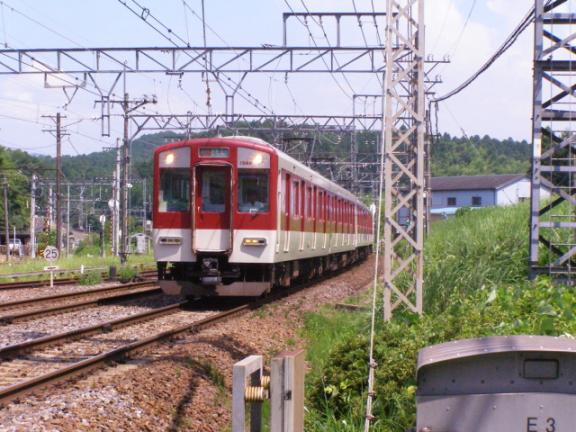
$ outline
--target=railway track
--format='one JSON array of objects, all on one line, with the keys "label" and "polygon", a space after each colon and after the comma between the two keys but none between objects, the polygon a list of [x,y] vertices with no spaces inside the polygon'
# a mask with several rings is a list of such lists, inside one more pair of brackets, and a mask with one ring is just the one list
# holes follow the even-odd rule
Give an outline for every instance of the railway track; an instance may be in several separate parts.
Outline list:
[{"label": "railway track", "polygon": [[248,303],[222,312],[190,312],[182,309],[189,302],[183,302],[174,305],[93,326],[29,341],[0,349],[0,358],[4,361],[0,362],[0,404],[5,403],[28,392],[53,382],[66,379],[104,365],[110,361],[121,360],[134,351],[185,332],[200,330],[251,308]]},{"label": "railway track", "polygon": [[6,324],[21,320],[84,308],[105,302],[116,301],[132,298],[136,296],[159,294],[161,291],[156,281],[143,281],[109,287],[100,288],[55,295],[32,298],[10,302],[0,303],[0,323]]},{"label": "railway track", "polygon": [[[312,281],[306,281],[296,287],[280,291],[257,301],[232,308],[223,312],[214,312],[191,316],[194,312],[181,310],[191,302],[182,302],[154,310],[80,329],[27,341],[6,347],[0,349],[0,405],[52,383],[66,380],[115,361],[123,361],[137,350],[187,332],[195,332],[237,315],[256,309],[263,305],[271,303],[329,278],[325,276]],[[356,283],[364,286],[371,281],[369,277]]]},{"label": "railway track", "polygon": [[[14,282],[0,283],[0,291],[5,290],[9,290],[29,288],[35,288],[46,287],[50,285],[50,280],[44,280],[21,281]],[[68,285],[76,283],[79,281],[79,277],[74,277],[70,278],[60,278],[53,281],[54,286]],[[153,278],[157,276],[157,270],[147,270],[138,273],[138,276],[144,278]],[[102,273],[103,277],[108,277],[108,273]]]}]

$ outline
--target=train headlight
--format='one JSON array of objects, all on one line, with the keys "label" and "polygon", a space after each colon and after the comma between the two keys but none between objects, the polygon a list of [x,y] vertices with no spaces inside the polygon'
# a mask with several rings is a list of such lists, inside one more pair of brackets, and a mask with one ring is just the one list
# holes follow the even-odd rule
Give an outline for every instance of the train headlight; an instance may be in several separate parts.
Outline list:
[{"label": "train headlight", "polygon": [[255,166],[261,165],[263,160],[263,157],[261,153],[257,153],[252,160],[252,164]]},{"label": "train headlight", "polygon": [[174,153],[170,152],[165,157],[165,161],[164,161],[166,165],[171,165],[173,164],[175,160],[175,156]]},{"label": "train headlight", "polygon": [[266,246],[268,241],[264,238],[244,238],[242,242],[243,245],[248,246]]}]

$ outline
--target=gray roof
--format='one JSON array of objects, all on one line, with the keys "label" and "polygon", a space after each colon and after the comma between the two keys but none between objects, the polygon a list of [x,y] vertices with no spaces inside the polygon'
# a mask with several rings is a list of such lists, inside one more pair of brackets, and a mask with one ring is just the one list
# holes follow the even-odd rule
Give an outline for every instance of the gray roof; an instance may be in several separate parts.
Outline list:
[{"label": "gray roof", "polygon": [[559,352],[572,353],[576,354],[576,340],[568,337],[534,336],[530,335],[522,335],[518,336],[495,336],[454,341],[427,347],[419,351],[417,368],[419,369],[425,366],[461,358],[471,357],[511,351],[526,352]]},{"label": "gray roof", "polygon": [[477,176],[456,176],[434,177],[431,180],[431,187],[432,191],[444,191],[467,190],[495,190],[500,189],[528,177],[524,174],[505,174],[503,175]]}]

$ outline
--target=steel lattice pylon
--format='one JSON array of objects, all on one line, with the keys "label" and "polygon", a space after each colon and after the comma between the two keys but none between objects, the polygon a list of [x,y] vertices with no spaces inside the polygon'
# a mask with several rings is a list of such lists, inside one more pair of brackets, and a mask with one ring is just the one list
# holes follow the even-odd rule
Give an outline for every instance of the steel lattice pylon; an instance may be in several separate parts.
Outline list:
[{"label": "steel lattice pylon", "polygon": [[416,313],[422,313],[423,271],[423,247],[425,219],[424,196],[425,189],[424,152],[425,129],[424,44],[424,0],[387,0],[387,34],[385,99],[384,160],[384,310],[384,320],[390,320],[395,309],[401,305]]},{"label": "steel lattice pylon", "polygon": [[[576,126],[576,114],[574,110],[576,85],[576,47],[573,43],[576,36],[573,25],[576,21],[573,0],[558,0],[554,1],[536,0],[535,5],[534,93],[533,116],[533,151],[530,229],[530,264],[532,277],[542,272],[573,277],[576,273]],[[550,199],[542,199],[541,188],[548,189],[551,193]]]}]

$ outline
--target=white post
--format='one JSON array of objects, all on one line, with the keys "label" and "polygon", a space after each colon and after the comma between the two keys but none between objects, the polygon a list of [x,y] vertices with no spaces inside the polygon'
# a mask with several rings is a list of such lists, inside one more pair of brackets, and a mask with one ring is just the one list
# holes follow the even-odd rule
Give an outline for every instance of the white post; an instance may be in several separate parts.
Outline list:
[{"label": "white post", "polygon": [[53,288],[54,286],[54,270],[50,270],[50,288]]}]

